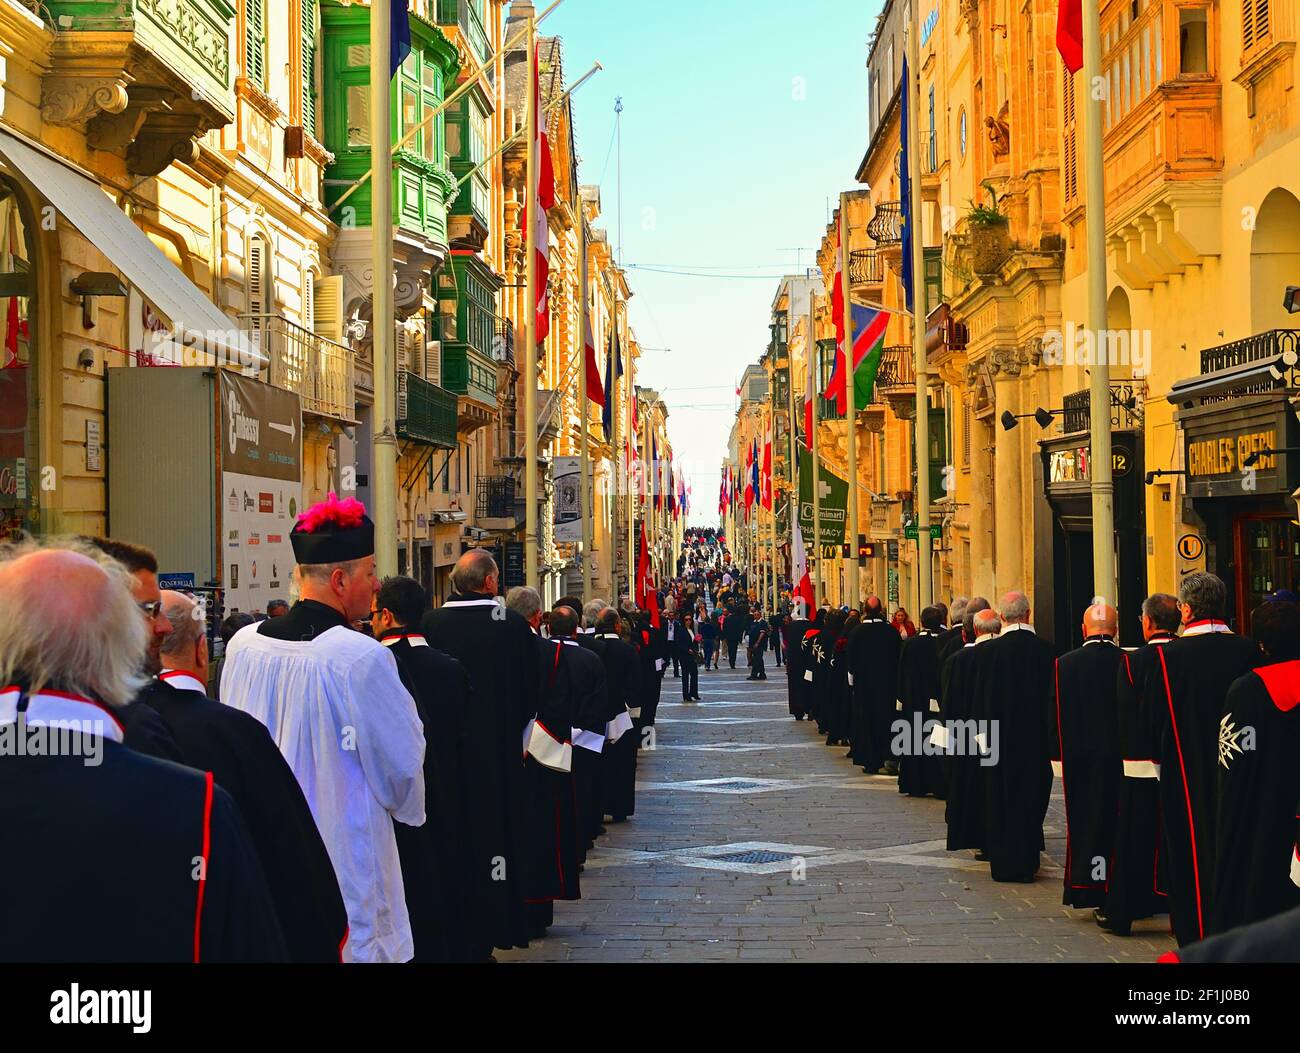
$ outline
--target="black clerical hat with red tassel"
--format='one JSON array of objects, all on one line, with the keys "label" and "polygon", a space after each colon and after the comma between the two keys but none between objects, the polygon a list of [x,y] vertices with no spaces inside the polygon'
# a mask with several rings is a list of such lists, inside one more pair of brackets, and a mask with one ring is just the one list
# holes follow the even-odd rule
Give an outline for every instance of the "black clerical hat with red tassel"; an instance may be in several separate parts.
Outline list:
[{"label": "black clerical hat with red tassel", "polygon": [[299,564],[328,564],[346,562],[374,554],[374,524],[366,514],[364,505],[354,497],[340,501],[332,491],[326,500],[314,505],[299,516],[290,536],[296,560]]}]

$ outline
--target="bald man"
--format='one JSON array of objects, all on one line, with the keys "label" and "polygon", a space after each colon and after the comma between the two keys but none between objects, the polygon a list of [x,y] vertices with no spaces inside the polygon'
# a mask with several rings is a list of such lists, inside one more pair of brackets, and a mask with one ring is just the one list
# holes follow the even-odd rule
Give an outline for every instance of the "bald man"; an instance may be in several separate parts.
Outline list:
[{"label": "bald man", "polygon": [[347,912],[332,863],[300,785],[265,725],[249,714],[214,701],[206,695],[209,662],[203,610],[192,598],[177,591],[161,591],[162,613],[171,628],[161,641],[159,676],[141,693],[140,700],[158,713],[190,765],[212,772],[217,783],[230,793],[240,809],[267,878],[291,962],[339,962],[348,927]]},{"label": "bald man", "polygon": [[1101,602],[1087,607],[1082,622],[1084,644],[1056,660],[1050,741],[1052,773],[1062,781],[1067,821],[1067,832],[1063,904],[1077,908],[1097,908],[1105,905],[1115,847],[1119,795],[1125,767],[1119,741],[1117,687],[1124,652],[1116,645],[1117,615],[1114,608]]}]

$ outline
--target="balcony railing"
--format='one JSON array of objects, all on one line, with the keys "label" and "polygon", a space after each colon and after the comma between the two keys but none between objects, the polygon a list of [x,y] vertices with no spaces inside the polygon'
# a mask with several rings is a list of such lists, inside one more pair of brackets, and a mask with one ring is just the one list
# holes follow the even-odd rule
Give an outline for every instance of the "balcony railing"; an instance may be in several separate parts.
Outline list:
[{"label": "balcony railing", "polygon": [[350,348],[332,341],[278,315],[246,315],[241,317],[270,363],[270,381],[273,385],[299,394],[304,412],[355,423],[355,354]]},{"label": "balcony railing", "polygon": [[866,286],[877,286],[883,283],[884,268],[882,255],[874,249],[857,250],[851,251],[849,265],[850,282],[853,287]]},{"label": "balcony railing", "polygon": [[476,518],[481,519],[514,519],[516,515],[516,480],[509,476],[486,476],[478,478],[476,500]]},{"label": "balcony railing", "polygon": [[492,357],[495,361],[509,364],[513,366],[515,362],[515,333],[513,322],[507,318],[497,318],[495,325],[495,334],[492,349]]},{"label": "balcony railing", "polygon": [[1295,354],[1300,350],[1300,330],[1278,329],[1263,332],[1241,340],[1205,349],[1200,352],[1201,373],[1208,373],[1253,362],[1275,358],[1288,352]]},{"label": "balcony railing", "polygon": [[911,345],[895,345],[884,347],[876,378],[876,387],[883,388],[911,387],[915,385],[914,352]]},{"label": "balcony railing", "polygon": [[[1135,387],[1132,383],[1115,383],[1110,385],[1110,425],[1112,430],[1133,430],[1139,428],[1142,422],[1142,413]],[[1091,390],[1085,389],[1064,396],[1063,430],[1066,435],[1090,431],[1091,425]]]},{"label": "balcony railing", "polygon": [[457,396],[407,370],[398,372],[396,426],[399,437],[424,445],[453,450],[458,446],[457,427]]},{"label": "balcony railing", "polygon": [[900,201],[888,201],[877,204],[873,217],[867,224],[867,234],[877,246],[901,245],[901,233],[902,216]]}]

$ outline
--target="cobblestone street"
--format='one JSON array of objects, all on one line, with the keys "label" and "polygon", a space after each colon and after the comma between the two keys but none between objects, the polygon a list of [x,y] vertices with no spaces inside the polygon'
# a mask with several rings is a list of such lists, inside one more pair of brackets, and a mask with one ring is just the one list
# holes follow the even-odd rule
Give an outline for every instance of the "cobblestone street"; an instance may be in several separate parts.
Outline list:
[{"label": "cobblestone street", "polygon": [[746,683],[746,670],[700,674],[702,703],[682,704],[679,681],[667,674],[659,710],[657,748],[640,754],[636,815],[601,838],[585,867],[581,902],[557,904],[555,925],[526,951],[496,952],[502,961],[720,960],[983,961],[1151,961],[1174,944],[1164,918],[1138,922],[1127,939],[1101,932],[1088,913],[1061,906],[1061,861],[1065,847],[1063,803],[1057,783],[1046,822],[1047,854],[1034,885],[996,884],[971,852],[946,853],[942,801],[900,797],[895,778],[865,775],[844,758],[845,750],[827,748],[811,723],[797,723],[787,714],[785,669],[773,666],[768,683]]}]

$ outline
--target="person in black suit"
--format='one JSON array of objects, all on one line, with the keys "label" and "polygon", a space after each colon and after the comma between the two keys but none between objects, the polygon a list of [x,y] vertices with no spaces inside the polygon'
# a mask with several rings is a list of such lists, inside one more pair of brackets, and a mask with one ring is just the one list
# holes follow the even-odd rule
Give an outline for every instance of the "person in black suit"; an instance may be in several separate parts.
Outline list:
[{"label": "person in black suit", "polygon": [[700,701],[698,690],[698,673],[699,643],[696,639],[696,633],[694,617],[689,611],[677,622],[674,632],[674,654],[681,671],[683,701]]}]

